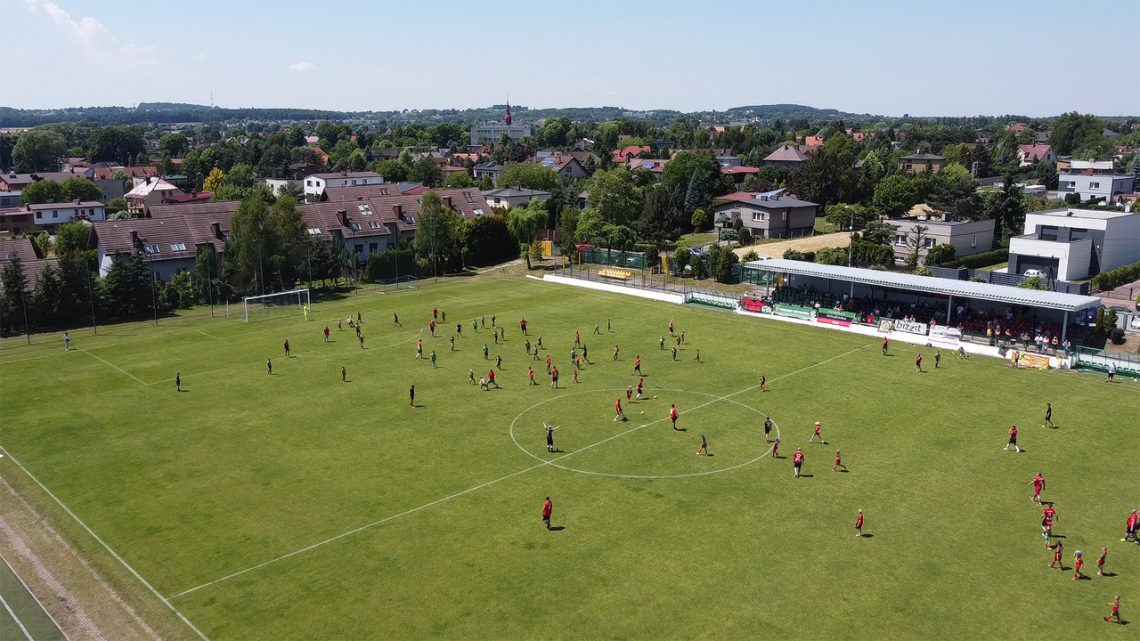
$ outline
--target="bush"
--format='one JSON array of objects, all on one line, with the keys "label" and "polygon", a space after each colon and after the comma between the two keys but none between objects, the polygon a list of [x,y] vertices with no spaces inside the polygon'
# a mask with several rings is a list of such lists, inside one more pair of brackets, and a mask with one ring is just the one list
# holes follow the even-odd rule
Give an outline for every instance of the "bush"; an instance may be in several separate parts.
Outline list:
[{"label": "bush", "polygon": [[934,275],[932,271],[928,267],[924,266],[919,266],[915,269],[914,274],[920,276],[926,276],[930,277]]},{"label": "bush", "polygon": [[1067,193],[1064,198],[1065,203],[1069,205],[1080,205],[1080,195],[1076,193]]},{"label": "bush", "polygon": [[1109,334],[1109,339],[1112,343],[1116,345],[1122,345],[1125,341],[1125,331],[1119,328],[1113,328]]},{"label": "bush", "polygon": [[733,229],[724,229],[720,231],[720,240],[728,241],[732,241],[738,239],[738,232]]},{"label": "bush", "polygon": [[894,262],[894,253],[891,247],[874,243],[857,241],[853,246],[853,253],[852,257],[854,265],[865,267],[881,267],[885,268],[893,266]]},{"label": "bush", "polygon": [[1098,274],[1090,280],[1090,286],[1093,291],[1103,291],[1110,290],[1121,285],[1129,283],[1140,278],[1140,262],[1138,262],[1109,271]]},{"label": "bush", "polygon": [[953,245],[945,243],[941,243],[930,249],[927,254],[925,262],[928,265],[940,265],[954,260],[956,251]]},{"label": "bush", "polygon": [[741,228],[737,233],[738,240],[741,246],[746,246],[752,244],[752,236],[750,231],[746,228]]},{"label": "bush", "polygon": [[802,252],[798,250],[790,249],[783,254],[783,259],[814,262],[816,257],[815,252]]},{"label": "bush", "polygon": [[1009,257],[1009,252],[1007,248],[1000,248],[995,250],[971,255],[939,264],[936,266],[948,268],[968,268],[975,269],[1008,261]]},{"label": "bush", "polygon": [[751,250],[744,255],[743,260],[745,262],[747,262],[759,260],[759,254],[755,250]]},{"label": "bush", "polygon": [[847,248],[837,247],[835,248],[824,248],[819,251],[816,256],[816,262],[821,264],[834,265],[846,265],[848,261],[848,252]]}]

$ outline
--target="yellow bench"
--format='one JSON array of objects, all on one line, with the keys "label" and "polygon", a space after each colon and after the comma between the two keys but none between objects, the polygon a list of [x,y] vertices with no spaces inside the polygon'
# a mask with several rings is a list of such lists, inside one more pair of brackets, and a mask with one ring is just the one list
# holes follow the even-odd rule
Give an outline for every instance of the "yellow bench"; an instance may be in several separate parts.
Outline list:
[{"label": "yellow bench", "polygon": [[623,280],[627,280],[632,277],[632,272],[624,269],[610,268],[604,268],[598,271],[598,274],[603,277],[618,279]]}]

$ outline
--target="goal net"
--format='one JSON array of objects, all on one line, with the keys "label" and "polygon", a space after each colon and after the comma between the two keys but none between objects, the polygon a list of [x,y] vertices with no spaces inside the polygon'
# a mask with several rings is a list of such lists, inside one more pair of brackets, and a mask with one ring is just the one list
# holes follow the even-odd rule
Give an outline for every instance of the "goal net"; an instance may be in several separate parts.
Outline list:
[{"label": "goal net", "polygon": [[304,288],[264,295],[243,297],[243,321],[259,320],[291,315],[307,314],[310,303],[310,289]]}]

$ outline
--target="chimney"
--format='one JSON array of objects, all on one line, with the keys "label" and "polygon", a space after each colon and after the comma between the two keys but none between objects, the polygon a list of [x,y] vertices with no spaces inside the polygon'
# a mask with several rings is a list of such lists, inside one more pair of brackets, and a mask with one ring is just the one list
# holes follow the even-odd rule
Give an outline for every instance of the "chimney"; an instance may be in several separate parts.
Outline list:
[{"label": "chimney", "polygon": [[136,247],[140,245],[140,240],[138,234],[139,233],[135,230],[130,231],[131,244]]},{"label": "chimney", "polygon": [[341,172],[341,176],[347,176],[347,171],[346,169],[342,169]]},{"label": "chimney", "polygon": [[449,209],[453,209],[452,201],[452,197],[448,195],[449,196],[444,196],[442,200],[443,200],[445,206]]},{"label": "chimney", "polygon": [[212,222],[210,226],[211,232],[214,238],[218,239],[222,239],[223,237],[220,227],[220,222]]},{"label": "chimney", "polygon": [[349,227],[347,216],[347,211],[343,209],[337,211],[337,215],[338,219],[342,226]]},{"label": "chimney", "polygon": [[398,204],[392,206],[393,214],[399,219],[403,219],[403,212],[402,205]]},{"label": "chimney", "polygon": [[80,204],[81,200],[79,198],[75,198],[73,202],[73,204],[77,205]]}]

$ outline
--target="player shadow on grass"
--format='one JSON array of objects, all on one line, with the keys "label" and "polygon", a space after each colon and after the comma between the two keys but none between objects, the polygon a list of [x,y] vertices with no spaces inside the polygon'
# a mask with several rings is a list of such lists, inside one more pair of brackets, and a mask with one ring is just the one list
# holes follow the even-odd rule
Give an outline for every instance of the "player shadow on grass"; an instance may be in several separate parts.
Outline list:
[{"label": "player shadow on grass", "polygon": [[1109,578],[1118,576],[1116,575],[1118,574],[1111,572],[1106,572],[1101,575],[1101,576],[1105,578]]},{"label": "player shadow on grass", "polygon": [[799,478],[814,478],[814,475],[812,474],[801,474]]},{"label": "player shadow on grass", "polygon": [[867,539],[874,538],[875,535],[870,533],[863,533],[859,535],[861,539],[862,538]]},{"label": "player shadow on grass", "polygon": [[563,531],[566,527],[558,525],[560,526],[551,526],[548,530],[552,532],[558,532]]}]

